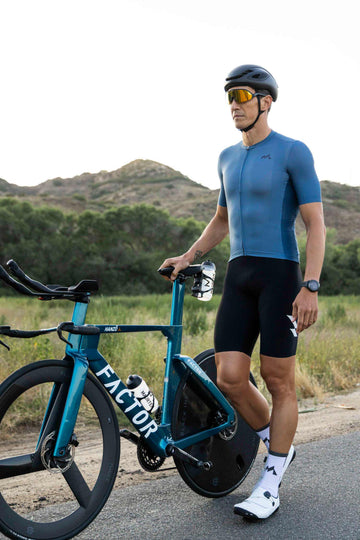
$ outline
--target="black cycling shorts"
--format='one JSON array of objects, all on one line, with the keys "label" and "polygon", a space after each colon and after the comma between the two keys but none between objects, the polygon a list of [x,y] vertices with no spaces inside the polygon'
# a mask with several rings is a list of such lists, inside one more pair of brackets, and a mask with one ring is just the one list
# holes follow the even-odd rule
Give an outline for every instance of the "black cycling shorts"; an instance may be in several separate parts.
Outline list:
[{"label": "black cycling shorts", "polygon": [[298,341],[295,326],[291,320],[292,304],[300,289],[302,279],[299,264],[293,261],[288,260],[251,256],[242,256],[234,259],[229,262],[225,279],[223,295],[217,315],[214,340],[216,352],[229,351],[239,351],[251,356],[256,341],[260,332],[260,354],[275,357],[287,357],[295,355]]}]

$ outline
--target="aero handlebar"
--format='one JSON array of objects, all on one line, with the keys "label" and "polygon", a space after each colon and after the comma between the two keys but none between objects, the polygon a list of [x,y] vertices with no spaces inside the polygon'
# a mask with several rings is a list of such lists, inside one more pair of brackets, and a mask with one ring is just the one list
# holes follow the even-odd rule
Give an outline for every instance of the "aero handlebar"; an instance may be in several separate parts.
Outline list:
[{"label": "aero handlebar", "polygon": [[96,280],[82,280],[76,285],[68,287],[59,285],[53,286],[47,286],[31,278],[25,274],[15,261],[11,259],[8,261],[7,265],[13,275],[14,275],[20,280],[18,281],[11,277],[5,269],[0,264],[0,278],[8,285],[20,293],[27,296],[36,297],[42,300],[61,299],[65,299],[82,302],[88,302],[90,293],[98,290],[98,285]]}]

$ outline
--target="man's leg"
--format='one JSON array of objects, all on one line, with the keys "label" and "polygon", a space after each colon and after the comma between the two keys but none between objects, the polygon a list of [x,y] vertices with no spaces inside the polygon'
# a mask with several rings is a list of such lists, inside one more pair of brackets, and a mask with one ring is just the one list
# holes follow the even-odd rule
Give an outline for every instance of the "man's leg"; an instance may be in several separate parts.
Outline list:
[{"label": "man's leg", "polygon": [[272,397],[272,411],[270,423],[270,451],[278,453],[288,453],[295,435],[298,419],[298,408],[295,384],[295,356],[284,358],[277,358],[261,355],[261,374]]},{"label": "man's leg", "polygon": [[249,380],[250,372],[250,357],[244,353],[236,351],[227,351],[225,352],[216,353],[215,357],[217,369],[217,383],[220,389],[226,394],[233,405],[245,421],[255,430],[259,430],[269,423],[269,407],[265,398]]},{"label": "man's leg", "polygon": [[279,507],[278,489],[280,485],[282,476],[295,456],[295,451],[292,442],[297,424],[297,403],[295,387],[295,357],[298,338],[295,327],[291,319],[292,303],[299,290],[301,282],[301,273],[298,264],[292,261],[276,259],[263,259],[255,262],[259,265],[257,278],[263,285],[259,297],[258,308],[260,335],[261,367],[261,373],[272,396],[272,411],[270,425],[270,443],[269,452],[262,475],[250,497],[241,503],[235,505],[234,511],[239,514],[248,517],[265,519],[275,512]]},{"label": "man's leg", "polygon": [[295,457],[295,451],[292,443],[297,426],[298,412],[295,385],[295,356],[284,358],[275,358],[261,354],[261,374],[265,381],[268,389],[272,396],[272,410],[270,422],[270,447],[263,472],[250,497],[241,503],[235,505],[234,512],[250,519],[267,518],[279,508],[280,502],[278,492],[284,472]]}]

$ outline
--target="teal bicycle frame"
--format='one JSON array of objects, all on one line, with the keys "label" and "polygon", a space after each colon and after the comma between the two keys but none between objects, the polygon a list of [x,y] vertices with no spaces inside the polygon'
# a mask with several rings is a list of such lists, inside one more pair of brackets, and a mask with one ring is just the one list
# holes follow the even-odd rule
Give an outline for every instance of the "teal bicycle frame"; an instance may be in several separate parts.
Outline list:
[{"label": "teal bicycle frame", "polygon": [[[189,357],[181,354],[183,305],[185,288],[185,280],[176,279],[173,286],[170,325],[125,325],[119,324],[95,325],[101,332],[97,335],[69,335],[65,354],[74,360],[73,373],[54,450],[54,456],[60,458],[65,455],[74,429],[88,370],[91,370],[146,442],[155,455],[166,457],[170,455],[169,449],[175,447],[181,450],[216,434],[234,424],[235,418],[234,410],[220,391],[195,361]],[[166,358],[161,419],[160,423],[156,422],[118,376],[97,349],[101,334],[120,334],[132,332],[149,332],[159,331],[167,338],[168,342]],[[171,430],[171,417],[176,393],[180,380],[190,371],[206,389],[217,407],[225,413],[227,420],[218,425],[183,438],[173,440]],[[77,301],[74,307],[72,322],[76,325],[84,325],[88,304]],[[52,396],[47,409],[51,411]],[[46,426],[47,413],[42,423]]]}]

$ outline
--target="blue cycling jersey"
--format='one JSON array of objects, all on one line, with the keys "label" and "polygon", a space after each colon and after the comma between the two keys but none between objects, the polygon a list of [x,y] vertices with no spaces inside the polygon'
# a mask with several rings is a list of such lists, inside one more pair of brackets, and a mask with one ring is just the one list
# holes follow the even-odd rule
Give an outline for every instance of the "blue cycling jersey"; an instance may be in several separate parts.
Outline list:
[{"label": "blue cycling jersey", "polygon": [[299,209],[299,205],[315,202],[321,202],[320,184],[314,168],[312,154],[305,144],[272,131],[264,140],[248,148],[241,142],[224,150],[219,157],[219,173],[221,184],[218,204],[228,209],[231,254],[230,259],[245,255],[268,257],[300,261],[295,232],[295,222]]}]

